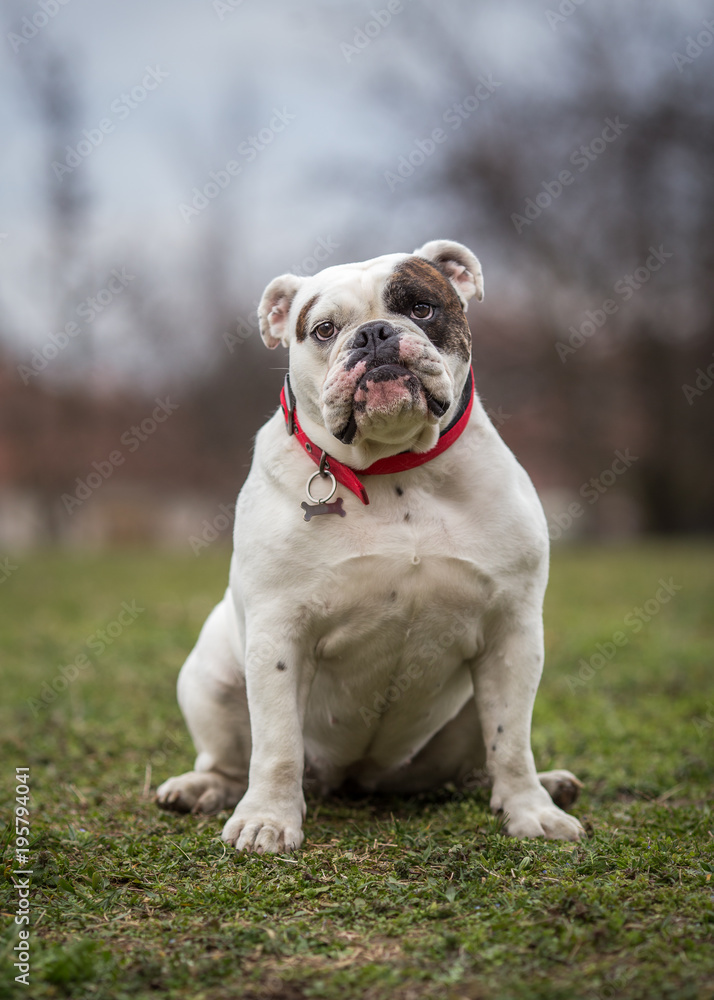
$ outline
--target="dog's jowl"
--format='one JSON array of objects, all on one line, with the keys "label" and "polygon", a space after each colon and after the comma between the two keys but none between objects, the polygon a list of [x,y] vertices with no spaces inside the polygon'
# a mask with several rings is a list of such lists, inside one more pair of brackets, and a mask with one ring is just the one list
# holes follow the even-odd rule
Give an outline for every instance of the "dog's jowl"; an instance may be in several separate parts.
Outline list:
[{"label": "dog's jowl", "polygon": [[237,505],[232,563],[227,594],[210,615],[178,678],[178,699],[197,751],[194,771],[166,780],[157,791],[159,806],[207,814],[235,807],[223,830],[223,839],[240,850],[289,851],[303,843],[305,776],[325,794],[349,779],[369,792],[412,792],[468,781],[484,769],[492,783],[491,808],[503,813],[511,835],[576,840],[584,833],[579,822],[559,808],[573,803],[580,784],[567,770],[537,774],[530,745],[531,714],[543,664],[542,605],[548,570],[548,532],[543,512],[531,482],[486,416],[475,388],[466,305],[484,294],[478,258],[458,243],[437,239],[411,254],[393,254],[358,263],[330,267],[314,276],[281,275],[269,284],[258,307],[261,332],[267,346],[289,348],[289,374],[276,412],[257,435],[254,460]]}]

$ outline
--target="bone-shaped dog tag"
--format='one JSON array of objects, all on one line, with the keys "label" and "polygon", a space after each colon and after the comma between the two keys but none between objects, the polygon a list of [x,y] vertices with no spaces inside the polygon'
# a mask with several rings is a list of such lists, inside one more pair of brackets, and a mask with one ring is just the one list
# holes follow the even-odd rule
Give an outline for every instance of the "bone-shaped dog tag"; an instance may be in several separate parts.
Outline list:
[{"label": "bone-shaped dog tag", "polygon": [[324,514],[337,514],[342,517],[346,517],[346,512],[343,507],[343,499],[339,497],[334,501],[329,503],[321,502],[315,504],[311,504],[304,501],[301,503],[301,507],[304,511],[304,520],[309,522],[312,517]]}]

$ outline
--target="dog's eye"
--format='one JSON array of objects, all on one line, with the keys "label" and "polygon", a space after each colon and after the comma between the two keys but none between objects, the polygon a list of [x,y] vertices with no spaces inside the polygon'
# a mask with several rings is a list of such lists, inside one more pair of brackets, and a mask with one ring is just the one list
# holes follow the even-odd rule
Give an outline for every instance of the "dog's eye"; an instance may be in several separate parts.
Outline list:
[{"label": "dog's eye", "polygon": [[411,312],[411,317],[415,319],[424,320],[430,319],[433,315],[434,309],[430,304],[421,302],[414,305]]},{"label": "dog's eye", "polygon": [[327,321],[323,321],[316,326],[312,331],[312,333],[318,341],[326,341],[330,339],[335,335],[336,329],[334,323]]}]

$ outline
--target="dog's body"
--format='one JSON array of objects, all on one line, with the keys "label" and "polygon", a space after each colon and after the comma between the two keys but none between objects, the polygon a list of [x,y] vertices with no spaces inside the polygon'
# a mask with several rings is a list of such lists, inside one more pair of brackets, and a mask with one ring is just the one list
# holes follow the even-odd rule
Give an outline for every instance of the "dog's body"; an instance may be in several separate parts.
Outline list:
[{"label": "dog's body", "polygon": [[483,294],[478,260],[462,245],[437,240],[411,255],[397,254],[354,265],[335,266],[309,279],[283,275],[269,285],[260,307],[261,329],[268,346],[290,345],[290,377],[297,403],[296,416],[313,449],[358,472],[397,453],[428,453],[460,415],[464,430],[445,452],[407,471],[362,475],[370,504],[341,486],[345,517],[300,504],[310,475],[322,496],[330,489],[278,412],[258,433],[252,468],[238,500],[229,590],[208,620],[179,677],[179,700],[198,752],[195,771],[165,781],[156,794],[163,807],[209,812],[238,804],[222,835],[239,849],[290,850],[302,842],[304,770],[325,792],[350,779],[368,790],[413,792],[467,779],[485,768],[493,782],[492,807],[507,814],[507,830],[515,836],[578,839],[583,827],[555,805],[548,792],[564,803],[574,800],[579,782],[566,771],[537,776],[530,747],[530,718],[543,663],[542,606],[548,571],[548,540],[544,515],[531,481],[497,434],[474,393],[470,401],[470,334],[463,314],[469,297]]}]

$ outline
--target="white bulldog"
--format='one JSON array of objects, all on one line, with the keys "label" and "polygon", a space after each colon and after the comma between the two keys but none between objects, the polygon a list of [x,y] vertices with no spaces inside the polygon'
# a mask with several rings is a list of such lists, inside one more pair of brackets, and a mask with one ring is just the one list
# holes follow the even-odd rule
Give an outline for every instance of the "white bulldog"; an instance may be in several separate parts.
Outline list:
[{"label": "white bulldog", "polygon": [[473,389],[470,331],[465,316],[468,300],[484,296],[479,260],[462,244],[438,239],[411,254],[391,254],[360,263],[330,267],[310,278],[285,274],[269,283],[259,307],[260,330],[268,348],[283,344],[291,353],[282,406],[257,434],[253,464],[238,500],[230,581],[225,597],[212,612],[179,676],[177,696],[198,753],[194,771],[166,780],[156,792],[161,807],[209,814],[236,805],[222,838],[240,850],[275,852],[297,849],[303,841],[304,779],[311,778],[325,793],[349,781],[373,792],[417,792],[487,774],[492,782],[491,809],[503,814],[511,836],[576,840],[584,834],[580,823],[557,806],[573,803],[581,783],[567,770],[537,774],[530,745],[531,714],[543,664],[542,604],[548,575],[548,536],[543,511],[529,478],[494,429]]}]

